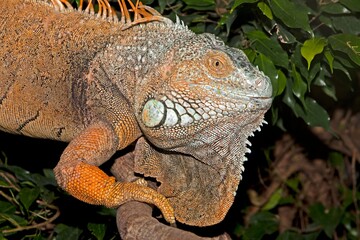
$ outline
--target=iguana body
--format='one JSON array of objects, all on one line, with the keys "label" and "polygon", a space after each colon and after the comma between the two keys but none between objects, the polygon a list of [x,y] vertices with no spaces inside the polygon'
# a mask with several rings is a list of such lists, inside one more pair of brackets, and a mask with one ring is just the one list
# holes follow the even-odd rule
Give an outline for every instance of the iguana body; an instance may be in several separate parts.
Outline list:
[{"label": "iguana body", "polygon": [[[149,188],[135,183],[119,183],[96,167],[108,160],[117,150],[122,149],[143,136],[157,148],[189,154],[203,162],[207,162],[207,152],[216,139],[217,129],[234,131],[241,136],[243,142],[234,155],[243,157],[245,153],[245,139],[261,124],[263,116],[271,102],[271,86],[268,79],[251,66],[242,52],[225,46],[211,35],[196,35],[180,24],[163,21],[139,24],[125,29],[117,22],[74,10],[62,10],[44,2],[31,0],[9,0],[0,2],[1,13],[0,18],[0,130],[12,133],[70,142],[55,169],[55,174],[59,185],[76,197],[89,203],[115,207],[128,200],[136,200],[156,204],[169,222],[174,222],[174,211],[164,196]],[[235,179],[236,185],[240,179],[241,169]],[[219,149],[212,152],[226,151]]]}]

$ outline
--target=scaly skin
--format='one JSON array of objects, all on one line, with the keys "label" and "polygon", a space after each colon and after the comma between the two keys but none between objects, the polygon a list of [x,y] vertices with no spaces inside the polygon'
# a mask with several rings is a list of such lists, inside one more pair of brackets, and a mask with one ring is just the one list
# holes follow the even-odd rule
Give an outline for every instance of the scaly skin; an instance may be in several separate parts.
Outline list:
[{"label": "scaly skin", "polygon": [[[59,185],[75,197],[89,203],[115,207],[129,200],[136,200],[154,204],[159,207],[167,221],[174,222],[174,212],[166,197],[147,187],[133,183],[119,183],[96,167],[107,161],[117,150],[125,148],[142,135],[157,148],[189,154],[203,162],[211,161],[215,165],[222,165],[234,169],[231,190],[240,182],[243,157],[246,151],[246,138],[261,125],[264,114],[271,104],[271,86],[268,78],[252,66],[241,51],[227,47],[219,40],[208,34],[196,35],[180,24],[163,21],[139,24],[126,29],[116,22],[102,19],[73,10],[60,10],[41,1],[23,0],[0,1],[0,8],[7,10],[0,15],[0,130],[11,133],[70,142],[54,171]],[[243,141],[240,145],[232,144],[235,149],[227,149],[223,147],[233,140]],[[229,203],[222,211],[218,219],[222,218],[228,209]],[[239,156],[241,162],[233,162]]]}]

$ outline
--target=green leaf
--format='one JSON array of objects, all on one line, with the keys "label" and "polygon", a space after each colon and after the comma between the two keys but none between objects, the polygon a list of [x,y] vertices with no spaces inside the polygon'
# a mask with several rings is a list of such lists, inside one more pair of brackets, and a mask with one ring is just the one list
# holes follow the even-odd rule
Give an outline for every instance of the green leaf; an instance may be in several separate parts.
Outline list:
[{"label": "green leaf", "polygon": [[337,101],[336,93],[336,89],[332,81],[329,80],[330,74],[326,74],[328,73],[326,68],[322,68],[322,69],[319,73],[318,77],[315,80],[313,85],[320,86],[324,93],[330,97],[334,100]]},{"label": "green leaf", "polygon": [[[280,70],[278,70],[277,73],[277,80],[275,84],[273,84],[273,89],[274,93],[273,96],[277,96],[281,94],[284,90],[286,86],[287,80],[287,79],[284,73]],[[274,87],[275,86],[277,87]]]},{"label": "green leaf", "polygon": [[292,66],[292,70],[291,74],[294,81],[292,88],[292,91],[295,96],[303,103],[304,107],[305,107],[304,99],[306,91],[307,91],[307,85],[303,80],[300,74],[296,69],[294,63]]},{"label": "green leaf", "polygon": [[27,211],[31,205],[38,197],[40,193],[40,192],[39,188],[35,187],[37,188],[22,188],[19,193],[19,197],[20,201],[24,206]]},{"label": "green leaf", "polygon": [[[349,188],[345,186],[343,186],[340,188],[341,192],[341,198],[343,199],[342,204],[343,209],[345,209],[349,206],[353,204],[354,202],[353,196],[352,189]],[[360,199],[360,193],[358,190],[356,193],[356,198],[359,199]],[[345,175],[347,174],[346,172]]]},{"label": "green leaf", "polygon": [[264,235],[273,233],[278,230],[278,225],[279,225],[277,217],[275,215],[268,212],[258,212],[251,217],[250,222],[250,226],[246,231],[244,234],[244,238],[245,240],[262,239]]},{"label": "green leaf", "polygon": [[208,10],[209,10],[213,11],[215,8],[215,1],[213,0],[183,0],[187,6],[186,6],[184,10],[192,9],[197,10],[203,11]]},{"label": "green leaf", "polygon": [[273,105],[272,109],[271,107],[272,122],[275,126],[276,125],[281,129],[285,131],[285,128],[282,127],[283,123],[282,125],[282,118],[279,118],[279,111],[278,107],[277,107]]},{"label": "green leaf", "polygon": [[247,3],[255,3],[259,1],[257,0],[235,0],[235,1],[231,9],[231,12],[236,8],[242,4]]},{"label": "green leaf", "polygon": [[298,192],[299,192],[299,182],[300,182],[299,178],[295,177],[296,178],[291,178],[286,180],[286,182],[285,182],[287,186],[291,188],[293,191]]},{"label": "green leaf", "polygon": [[285,88],[285,93],[283,98],[283,102],[291,108],[294,112],[297,117],[298,117],[297,113],[294,110],[298,104],[292,91],[293,85],[292,81],[288,81],[288,83]]},{"label": "green leaf", "polygon": [[18,166],[13,166],[7,165],[9,166],[2,166],[6,169],[14,174],[15,174],[16,178],[23,182],[28,182],[28,183],[33,185],[40,186],[48,185],[57,186],[55,179],[53,174],[52,174],[48,172],[53,170],[44,170],[44,171],[47,175],[46,177],[40,174],[36,173],[31,173],[28,171]]},{"label": "green leaf", "polygon": [[55,179],[55,177],[53,169],[43,169],[43,173],[46,178],[51,178]]},{"label": "green leaf", "polygon": [[345,213],[341,223],[346,229],[349,234],[349,240],[358,240],[359,234],[359,232],[356,226],[357,225],[353,223],[356,222],[354,215],[355,214],[350,211],[346,212]]},{"label": "green leaf", "polygon": [[155,1],[153,0],[142,0],[142,3],[146,6],[151,4]]},{"label": "green leaf", "polygon": [[10,185],[7,180],[5,180],[1,175],[0,178],[0,186],[2,187],[6,187],[4,186],[9,187]]},{"label": "green leaf", "polygon": [[351,34],[355,35],[359,35],[360,33],[360,20],[358,17],[352,16],[335,16],[333,17],[332,18],[332,23],[335,29],[342,32],[343,33]]},{"label": "green leaf", "polygon": [[99,207],[97,211],[98,214],[100,215],[107,216],[111,216],[115,218],[116,216],[116,209],[106,207],[102,206],[103,207]]},{"label": "green leaf", "polygon": [[278,205],[283,205],[296,204],[296,201],[293,196],[289,195],[284,197],[283,197],[279,200]]},{"label": "green leaf", "polygon": [[97,240],[101,240],[105,238],[104,237],[106,232],[106,226],[105,224],[89,223],[88,223],[87,227],[91,234],[95,236]]},{"label": "green leaf", "polygon": [[270,6],[274,15],[278,18],[287,26],[291,28],[300,28],[310,33],[311,29],[309,23],[308,14],[306,10],[295,3],[291,1],[287,0],[271,0],[270,2]]},{"label": "green leaf", "polygon": [[304,99],[304,101],[302,105],[299,104],[294,96],[293,91],[293,82],[289,81],[285,89],[285,93],[283,98],[283,102],[291,108],[296,116],[301,118],[310,126],[320,126],[327,130],[330,130],[329,116],[325,109],[320,106],[314,99],[308,97]]},{"label": "green leaf", "polygon": [[160,13],[164,13],[163,12],[165,8],[167,3],[166,4],[166,0],[158,0],[158,2],[160,9]]},{"label": "green leaf", "polygon": [[243,51],[246,55],[248,57],[249,61],[253,63],[254,62],[256,57],[257,57],[257,55],[256,51],[252,50],[254,49],[249,48],[248,49],[244,49]]},{"label": "green leaf", "polygon": [[329,37],[328,40],[332,48],[332,49],[345,53],[353,62],[359,66],[360,66],[360,37],[354,35],[348,34],[338,34]]},{"label": "green leaf", "polygon": [[272,39],[268,38],[264,32],[258,30],[254,30],[246,33],[247,37],[249,38],[251,42],[251,46],[255,48],[256,50],[260,52],[273,61],[274,64],[280,66],[284,68],[288,68],[288,57],[287,53],[283,50],[279,43],[276,39]]},{"label": "green leaf", "polygon": [[237,223],[235,227],[234,226],[233,234],[237,237],[239,238],[240,236],[244,235],[244,233],[246,230],[245,226],[241,224]]},{"label": "green leaf", "polygon": [[316,55],[322,53],[326,44],[327,44],[325,39],[323,38],[318,38],[316,37],[305,41],[302,47],[301,48],[301,53],[303,57],[307,60],[308,64],[308,71],[310,68],[311,63],[315,56]]},{"label": "green leaf", "polygon": [[[31,175],[30,173],[30,180],[37,186],[46,186],[44,185],[58,186],[53,174],[48,177],[46,177],[40,174],[36,173],[32,173]],[[50,174],[47,170],[46,173],[46,174]],[[50,171],[52,171],[51,169]]]},{"label": "green leaf", "polygon": [[263,54],[259,53],[255,59],[254,62],[254,64],[258,66],[260,70],[264,72],[266,76],[268,76],[272,82],[273,88],[273,92],[277,91],[277,89],[274,89],[275,88],[277,87],[277,71],[272,61]]},{"label": "green leaf", "polygon": [[360,5],[358,0],[340,0],[340,3],[347,7],[350,10],[354,12],[360,12]]},{"label": "green leaf", "polygon": [[303,238],[303,240],[315,240],[320,239],[317,237],[321,234],[320,233],[319,231],[314,231],[316,232],[306,234],[302,234]]},{"label": "green leaf", "polygon": [[336,228],[340,222],[344,211],[339,208],[335,208],[325,209],[323,205],[319,203],[316,204],[312,205],[309,208],[309,214],[313,221],[317,224],[323,227],[324,231],[329,238],[331,238]]},{"label": "green leaf", "polygon": [[347,68],[344,67],[341,63],[336,60],[335,60],[333,64],[335,70],[336,69],[342,72],[343,72],[348,79],[348,80],[352,80],[352,78]]},{"label": "green leaf", "polygon": [[305,99],[305,109],[307,109],[302,112],[302,110],[298,111],[299,116],[303,118],[306,123],[310,126],[314,127],[315,126],[320,126],[327,130],[330,130],[330,118],[326,110],[317,103],[314,99],[308,97],[306,98]]},{"label": "green leaf", "polygon": [[309,91],[310,91],[310,87],[312,82],[315,78],[317,76],[321,73],[322,69],[322,67],[320,63],[320,61],[316,61],[314,64],[314,61],[311,67],[310,66],[310,71],[308,71],[308,75],[307,73],[306,78],[308,86]]},{"label": "green leaf", "polygon": [[328,17],[328,16],[324,14],[325,15],[321,15],[317,18],[320,20],[321,24],[322,25],[326,26],[332,30],[332,31],[336,32],[336,31],[333,25],[333,21],[331,17]]},{"label": "green leaf", "polygon": [[65,225],[61,223],[57,225],[56,226],[54,230],[57,234],[56,239],[59,240],[60,240],[79,239],[80,235],[81,235],[82,231],[81,229]]},{"label": "green leaf", "polygon": [[301,45],[299,44],[297,44],[295,48],[295,52],[294,50],[293,53],[291,57],[291,61],[293,65],[294,63],[298,72],[299,71],[301,73],[302,77],[307,78],[309,74],[309,70],[307,68],[307,62],[305,58],[301,55]]},{"label": "green leaf", "polygon": [[350,69],[354,69],[359,67],[345,54],[341,52],[337,52],[333,51],[335,57],[334,62],[336,62],[336,61],[340,63],[346,68],[350,70]]},{"label": "green leaf", "polygon": [[31,179],[30,174],[30,172],[20,167],[16,166],[9,166],[9,165],[5,167],[5,168],[15,174],[16,178],[20,180],[20,181],[24,181],[29,180]]},{"label": "green leaf", "polygon": [[196,25],[191,27],[190,29],[194,32],[198,34],[203,33],[205,31],[206,27],[207,26],[203,23],[198,23],[200,24],[196,24]]},{"label": "green leaf", "polygon": [[227,30],[227,36],[229,35],[231,27],[233,23],[237,16],[237,11],[235,10],[230,13],[226,13],[222,15],[221,19],[219,20],[218,25],[219,26],[225,25]]},{"label": "green leaf", "polygon": [[51,203],[56,199],[58,198],[54,192],[47,189],[47,188],[43,188],[41,189],[40,198],[47,203]]},{"label": "green leaf", "polygon": [[286,231],[280,234],[276,239],[277,240],[314,240],[318,239],[318,235],[321,233],[318,231],[316,231],[312,233],[302,233],[294,232],[290,230],[286,230]]},{"label": "green leaf", "polygon": [[288,230],[286,230],[286,231],[280,234],[276,239],[277,240],[303,240],[303,238],[301,234],[299,233]]},{"label": "green leaf", "polygon": [[345,162],[343,154],[342,154],[338,152],[332,151],[334,152],[330,152],[328,156],[329,162],[331,165],[332,166],[340,169],[343,170],[345,169]]},{"label": "green leaf", "polygon": [[0,201],[0,213],[14,214],[16,210],[16,207],[12,204],[8,202],[2,201]]},{"label": "green leaf", "polygon": [[263,2],[259,2],[257,5],[260,10],[261,10],[263,14],[271,20],[273,19],[273,16],[270,8],[267,4]]},{"label": "green leaf", "polygon": [[325,58],[326,58],[330,68],[332,74],[333,72],[333,67],[334,57],[329,49],[328,49],[324,51]]},{"label": "green leaf", "polygon": [[283,193],[281,188],[278,189],[273,193],[268,201],[262,208],[262,210],[270,210],[277,206],[278,205]]},{"label": "green leaf", "polygon": [[323,5],[320,7],[321,11],[332,14],[340,14],[342,15],[346,13],[349,13],[349,10],[339,3],[330,2],[330,3]]},{"label": "green leaf", "polygon": [[22,226],[26,226],[28,223],[28,221],[24,218],[17,215],[13,214],[0,213],[0,220],[4,221],[5,220],[9,222],[12,225],[16,227]]}]

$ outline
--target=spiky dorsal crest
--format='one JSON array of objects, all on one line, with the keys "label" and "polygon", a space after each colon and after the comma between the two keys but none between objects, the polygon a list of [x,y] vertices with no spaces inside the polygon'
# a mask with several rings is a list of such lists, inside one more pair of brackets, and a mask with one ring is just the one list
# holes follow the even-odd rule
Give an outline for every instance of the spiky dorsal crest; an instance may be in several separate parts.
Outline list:
[{"label": "spiky dorsal crest", "polygon": [[[86,1],[88,2],[84,10],[83,8],[84,4],[84,0],[80,0],[78,8],[74,9],[70,3],[66,0],[51,0],[52,4],[54,8],[61,12],[72,11],[79,11],[114,23],[119,23],[121,30],[127,29],[135,25],[155,21],[167,22],[172,21],[167,18],[163,17],[159,12],[152,8],[144,5],[138,0],[134,6],[131,0],[118,0],[119,8],[120,6],[121,16],[120,21],[115,11],[111,6],[107,0],[96,0],[98,5],[98,10],[99,11],[95,12],[93,2],[92,0]],[[129,9],[128,4],[130,7]]]}]

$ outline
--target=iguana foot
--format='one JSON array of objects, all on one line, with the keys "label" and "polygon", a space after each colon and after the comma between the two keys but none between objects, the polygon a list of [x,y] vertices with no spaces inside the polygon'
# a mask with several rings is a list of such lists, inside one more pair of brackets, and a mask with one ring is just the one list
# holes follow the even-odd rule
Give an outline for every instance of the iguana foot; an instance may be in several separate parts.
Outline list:
[{"label": "iguana foot", "polygon": [[166,221],[170,223],[175,223],[174,211],[167,199],[156,191],[142,184],[147,184],[142,181],[132,183],[120,182],[116,182],[114,177],[110,177],[97,167],[80,161],[74,168],[68,168],[62,173],[68,176],[69,181],[65,184],[64,189],[77,198],[83,201],[91,204],[102,205],[113,208],[117,207],[124,203],[133,200],[153,204],[160,209]]}]

